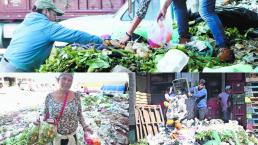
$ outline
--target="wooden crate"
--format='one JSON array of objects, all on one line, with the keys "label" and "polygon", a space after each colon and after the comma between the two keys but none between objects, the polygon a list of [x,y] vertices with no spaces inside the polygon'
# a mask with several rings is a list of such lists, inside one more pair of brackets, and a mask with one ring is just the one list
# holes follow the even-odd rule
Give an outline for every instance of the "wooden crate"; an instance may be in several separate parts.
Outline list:
[{"label": "wooden crate", "polygon": [[245,83],[243,82],[236,81],[232,82],[228,82],[226,83],[232,87],[232,89],[231,90],[233,94],[240,94],[244,93],[244,89]]},{"label": "wooden crate", "polygon": [[246,74],[246,82],[258,82],[258,73],[248,73],[250,74]]},{"label": "wooden crate", "polygon": [[246,94],[246,96],[255,97],[257,97],[258,95],[258,86],[246,86],[244,87]]},{"label": "wooden crate", "polygon": [[136,93],[136,104],[143,104],[147,105],[150,104],[151,100],[151,95],[147,93],[137,92]]},{"label": "wooden crate", "polygon": [[243,79],[243,74],[241,73],[226,73],[226,80],[229,81],[242,81]]},{"label": "wooden crate", "polygon": [[159,133],[159,126],[160,124],[164,124],[164,120],[162,112],[161,107],[160,105],[135,105],[135,110],[136,126],[137,140],[143,139],[147,137],[149,135],[153,135],[153,136]]},{"label": "wooden crate", "polygon": [[233,115],[235,115],[242,116],[246,114],[246,109],[247,109],[245,104],[241,104],[239,105],[233,105]]},{"label": "wooden crate", "polygon": [[233,104],[245,104],[245,94],[233,94],[233,96],[232,94]]},{"label": "wooden crate", "polygon": [[250,97],[251,102],[252,106],[257,106],[258,104],[258,97]]}]

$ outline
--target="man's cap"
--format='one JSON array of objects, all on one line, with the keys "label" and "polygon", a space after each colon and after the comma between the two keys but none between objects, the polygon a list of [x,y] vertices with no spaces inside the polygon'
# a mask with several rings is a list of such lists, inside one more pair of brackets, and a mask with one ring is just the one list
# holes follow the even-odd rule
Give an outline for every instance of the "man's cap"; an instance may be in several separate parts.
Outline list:
[{"label": "man's cap", "polygon": [[199,84],[201,84],[205,85],[206,81],[204,79],[200,79]]},{"label": "man's cap", "polygon": [[35,4],[34,4],[37,8],[38,9],[50,9],[56,12],[57,14],[57,16],[62,16],[64,13],[62,10],[58,9],[54,3],[53,4],[52,0],[36,0]]},{"label": "man's cap", "polygon": [[225,90],[230,90],[231,88],[230,84],[229,86],[228,84],[225,88]]}]

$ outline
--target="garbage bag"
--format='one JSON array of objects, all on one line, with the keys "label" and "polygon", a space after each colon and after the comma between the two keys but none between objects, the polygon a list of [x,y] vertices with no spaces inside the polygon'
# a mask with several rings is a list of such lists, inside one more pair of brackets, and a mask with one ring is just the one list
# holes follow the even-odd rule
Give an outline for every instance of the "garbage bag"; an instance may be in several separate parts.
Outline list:
[{"label": "garbage bag", "polygon": [[[256,13],[252,11],[245,8],[239,7],[220,6],[215,8],[215,11],[218,15],[224,27],[236,27],[240,30],[245,30],[249,28],[258,28],[258,13]],[[200,17],[199,13],[189,13],[190,20],[200,21]]]},{"label": "garbage bag", "polygon": [[258,13],[256,13],[252,11],[245,8],[239,7],[230,7],[223,6],[219,7],[215,7],[217,8],[215,10],[218,15],[224,26],[231,27],[236,27],[241,30],[242,30],[250,28],[258,28]]},{"label": "garbage bag", "polygon": [[247,36],[254,38],[258,38],[258,28],[254,29],[256,28],[252,28],[248,29],[245,35],[246,36]]},{"label": "garbage bag", "polygon": [[247,64],[236,64],[238,65],[234,65],[225,67],[219,67],[211,68],[205,67],[203,70],[203,72],[255,72],[255,70],[253,70],[252,66]]}]

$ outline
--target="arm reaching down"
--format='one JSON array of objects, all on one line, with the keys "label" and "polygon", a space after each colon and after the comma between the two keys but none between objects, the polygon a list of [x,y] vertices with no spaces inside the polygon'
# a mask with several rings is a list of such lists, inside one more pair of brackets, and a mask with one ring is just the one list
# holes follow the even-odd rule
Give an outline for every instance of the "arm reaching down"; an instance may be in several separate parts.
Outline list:
[{"label": "arm reaching down", "polygon": [[77,30],[70,29],[66,28],[59,24],[55,23],[53,23],[51,29],[50,33],[49,31],[50,39],[50,40],[54,41],[58,41],[72,43],[78,43],[85,44],[89,43],[102,44],[103,42],[101,38],[97,36],[89,34],[88,33]]}]

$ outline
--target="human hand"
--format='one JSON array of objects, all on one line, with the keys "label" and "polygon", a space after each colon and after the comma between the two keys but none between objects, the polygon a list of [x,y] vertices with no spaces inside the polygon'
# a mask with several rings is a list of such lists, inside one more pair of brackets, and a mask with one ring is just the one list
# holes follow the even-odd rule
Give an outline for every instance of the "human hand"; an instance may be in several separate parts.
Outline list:
[{"label": "human hand", "polygon": [[90,128],[89,127],[88,125],[87,127],[85,127],[83,128],[84,132],[84,136],[85,135],[89,133],[92,134],[93,132],[94,131]]},{"label": "human hand", "polygon": [[165,97],[165,98],[168,102],[170,100],[169,97],[169,96],[166,92]]},{"label": "human hand", "polygon": [[189,91],[188,96],[190,96],[191,98],[192,95]]},{"label": "human hand", "polygon": [[33,125],[38,126],[40,123],[40,119],[38,119],[32,123],[35,124]]},{"label": "human hand", "polygon": [[157,17],[157,22],[158,22],[163,19],[165,18],[166,12],[168,10],[164,9],[161,9],[158,14]]},{"label": "human hand", "polygon": [[130,37],[126,35],[127,36],[125,36],[119,41],[121,45],[125,45],[130,39]]},{"label": "human hand", "polygon": [[50,124],[55,124],[56,122],[56,120],[52,118],[49,118],[45,121]]}]

